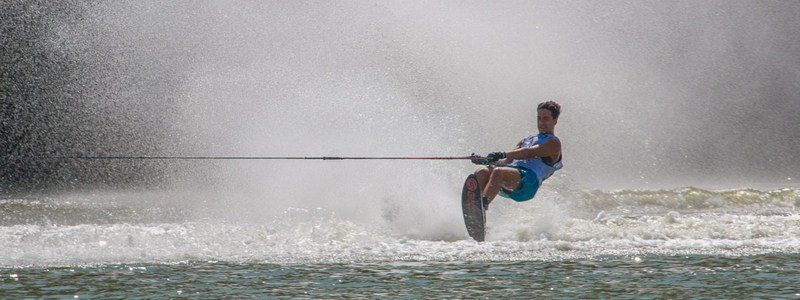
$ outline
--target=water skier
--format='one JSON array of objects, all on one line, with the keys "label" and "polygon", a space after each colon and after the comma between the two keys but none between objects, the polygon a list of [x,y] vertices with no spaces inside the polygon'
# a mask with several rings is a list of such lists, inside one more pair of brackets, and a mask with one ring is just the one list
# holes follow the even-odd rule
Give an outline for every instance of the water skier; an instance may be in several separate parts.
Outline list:
[{"label": "water skier", "polygon": [[488,165],[474,172],[481,187],[485,187],[482,191],[482,201],[485,210],[498,193],[504,197],[520,202],[532,199],[541,185],[541,183],[562,167],[561,143],[554,133],[560,112],[560,105],[553,101],[549,101],[538,104],[537,109],[537,125],[539,133],[527,137],[520,141],[514,150],[507,152],[490,152],[486,157],[474,156],[472,160],[474,163]]}]

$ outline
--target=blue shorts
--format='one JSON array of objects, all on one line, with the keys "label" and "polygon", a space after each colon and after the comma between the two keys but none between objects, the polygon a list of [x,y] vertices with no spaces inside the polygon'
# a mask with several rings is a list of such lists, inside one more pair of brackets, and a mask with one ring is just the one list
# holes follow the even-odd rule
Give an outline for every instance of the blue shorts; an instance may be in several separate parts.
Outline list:
[{"label": "blue shorts", "polygon": [[521,176],[520,182],[518,187],[512,191],[510,191],[504,188],[501,188],[500,195],[518,202],[528,201],[534,197],[540,187],[540,183],[536,175],[532,172],[525,168],[518,167],[514,166],[508,166],[516,169],[520,172]]}]

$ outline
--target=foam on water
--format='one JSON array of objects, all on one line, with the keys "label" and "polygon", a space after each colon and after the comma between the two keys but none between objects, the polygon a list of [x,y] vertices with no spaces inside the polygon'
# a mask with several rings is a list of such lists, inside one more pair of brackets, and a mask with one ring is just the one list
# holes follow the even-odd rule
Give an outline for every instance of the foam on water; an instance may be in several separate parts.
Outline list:
[{"label": "foam on water", "polygon": [[[329,208],[288,208],[262,222],[219,218],[198,218],[202,211],[191,212],[166,206],[151,206],[149,210],[126,202],[56,202],[21,200],[2,200],[0,206],[7,212],[0,227],[0,248],[4,249],[0,266],[42,266],[123,263],[167,263],[201,260],[240,262],[299,263],[413,261],[462,261],[553,260],[610,255],[689,254],[743,255],[772,252],[800,253],[800,193],[796,190],[759,191],[750,189],[716,192],[691,188],[673,191],[650,191],[586,192],[577,198],[566,198],[552,190],[545,190],[537,201],[520,204],[502,200],[493,205],[488,214],[488,242],[474,243],[465,235],[458,212],[437,219],[425,218],[426,212],[416,213],[390,206],[377,219],[353,218]],[[74,218],[32,218],[28,216],[70,216]],[[79,210],[86,213],[74,215]]]}]

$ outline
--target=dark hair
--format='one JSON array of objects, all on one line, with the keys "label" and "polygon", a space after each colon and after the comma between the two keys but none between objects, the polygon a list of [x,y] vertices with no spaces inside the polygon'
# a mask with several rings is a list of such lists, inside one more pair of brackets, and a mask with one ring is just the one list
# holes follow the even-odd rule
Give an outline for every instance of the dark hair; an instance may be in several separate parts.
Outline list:
[{"label": "dark hair", "polygon": [[546,101],[546,102],[539,103],[537,107],[537,111],[541,109],[546,109],[550,111],[553,118],[556,119],[558,118],[560,114],[561,108],[559,104],[553,101]]}]

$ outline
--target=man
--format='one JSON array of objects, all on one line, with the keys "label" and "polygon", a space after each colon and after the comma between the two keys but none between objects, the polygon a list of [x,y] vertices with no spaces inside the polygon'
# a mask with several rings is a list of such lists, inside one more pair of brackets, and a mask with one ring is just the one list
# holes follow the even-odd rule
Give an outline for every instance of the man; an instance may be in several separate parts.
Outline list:
[{"label": "man", "polygon": [[475,155],[472,160],[474,163],[488,165],[474,172],[481,186],[485,187],[482,192],[483,207],[488,210],[488,206],[498,193],[502,196],[520,202],[532,199],[543,181],[550,177],[554,172],[562,168],[561,144],[558,138],[554,135],[554,128],[557,123],[560,112],[560,105],[553,101],[548,101],[537,105],[537,118],[538,134],[529,136],[520,141],[515,149],[509,152],[494,152],[489,154],[484,158]]}]

